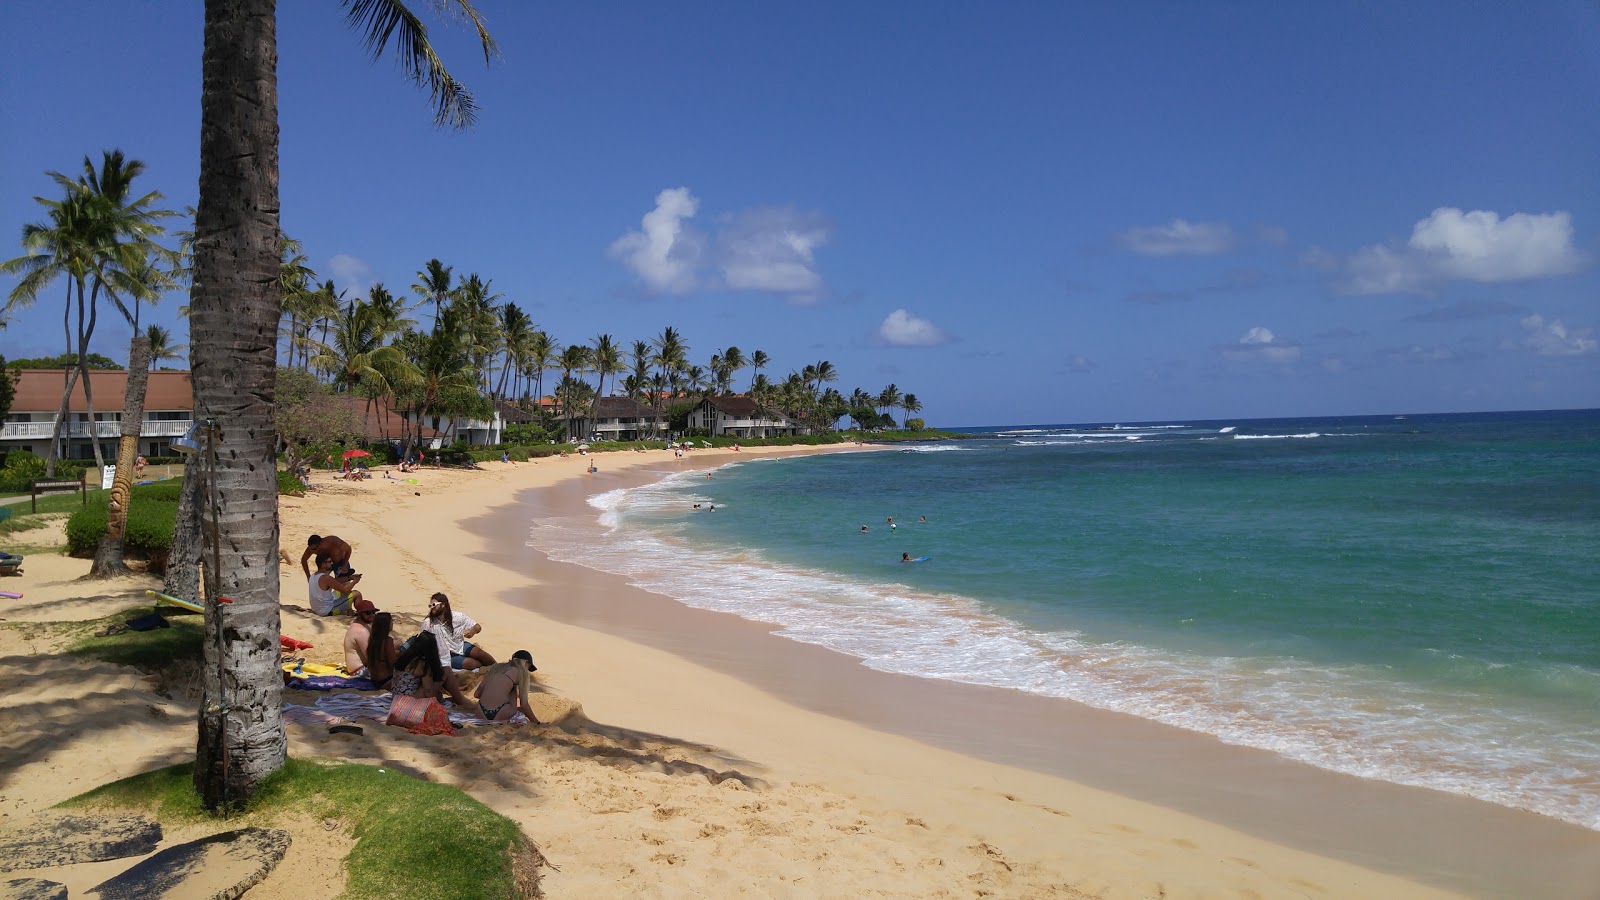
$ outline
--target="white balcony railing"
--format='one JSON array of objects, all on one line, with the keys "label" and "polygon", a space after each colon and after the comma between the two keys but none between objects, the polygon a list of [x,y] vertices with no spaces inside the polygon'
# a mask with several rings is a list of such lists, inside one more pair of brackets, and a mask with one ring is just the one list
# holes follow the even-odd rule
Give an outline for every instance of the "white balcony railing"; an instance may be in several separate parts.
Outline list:
[{"label": "white balcony railing", "polygon": [[[50,422],[20,422],[16,423],[5,423],[0,431],[0,437],[5,439],[50,438],[54,432],[54,424]],[[175,437],[186,433],[193,424],[191,420],[143,420],[141,427],[141,437]],[[115,438],[121,435],[121,423],[117,421],[99,421],[95,424],[94,435],[101,438]],[[67,436],[71,438],[89,438],[89,422],[72,422],[67,425]]]}]

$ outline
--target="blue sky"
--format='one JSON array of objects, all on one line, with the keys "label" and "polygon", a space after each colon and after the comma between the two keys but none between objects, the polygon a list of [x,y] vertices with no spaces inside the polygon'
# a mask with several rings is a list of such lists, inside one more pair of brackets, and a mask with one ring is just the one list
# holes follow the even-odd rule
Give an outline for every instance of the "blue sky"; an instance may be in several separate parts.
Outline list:
[{"label": "blue sky", "polygon": [[[435,42],[482,107],[476,130],[436,132],[424,98],[387,59],[372,64],[332,1],[282,0],[279,15],[282,222],[322,276],[357,295],[377,281],[400,293],[430,257],[484,276],[562,343],[651,338],[669,324],[684,333],[695,363],[730,344],[770,354],[772,377],[826,358],[839,369],[841,390],[896,385],[919,396],[930,425],[963,425],[1586,407],[1600,407],[1600,11],[1593,3],[1476,4],[1090,3],[544,4],[480,0],[504,55],[486,70],[466,30],[435,22]],[[77,172],[84,156],[115,147],[149,164],[143,185],[178,208],[196,201],[202,4],[61,2],[8,7],[0,48],[0,255],[15,256],[21,225],[43,218],[32,196],[56,193],[44,171]],[[0,352],[13,357],[61,352],[59,293],[53,290],[0,334]],[[129,330],[102,315],[95,349],[123,358]],[[170,325],[184,297],[172,296],[152,316]]]}]

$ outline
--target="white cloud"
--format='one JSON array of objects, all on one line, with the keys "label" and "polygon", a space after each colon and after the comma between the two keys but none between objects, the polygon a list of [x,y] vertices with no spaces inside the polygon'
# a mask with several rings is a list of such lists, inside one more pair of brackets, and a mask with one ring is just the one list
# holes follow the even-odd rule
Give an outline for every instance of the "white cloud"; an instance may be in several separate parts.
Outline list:
[{"label": "white cloud", "polygon": [[373,271],[364,261],[353,255],[340,253],[334,256],[329,260],[327,268],[337,291],[348,292],[353,296],[364,295],[373,280]]},{"label": "white cloud", "polygon": [[1283,364],[1296,362],[1301,357],[1301,349],[1299,345],[1279,339],[1269,328],[1257,326],[1251,328],[1233,344],[1223,345],[1216,349],[1226,359],[1238,361],[1257,361]]},{"label": "white cloud", "polygon": [[1153,256],[1200,255],[1214,255],[1228,252],[1235,244],[1235,237],[1231,228],[1226,223],[1212,222],[1200,222],[1192,223],[1180,218],[1176,218],[1166,225],[1133,228],[1119,234],[1117,239],[1124,247],[1142,255]]},{"label": "white cloud", "polygon": [[891,346],[933,346],[944,343],[948,340],[945,334],[930,321],[918,317],[901,307],[888,315],[875,333],[877,339]]},{"label": "white cloud", "polygon": [[693,290],[698,282],[696,271],[704,244],[704,238],[685,223],[697,213],[698,201],[685,186],[661,191],[657,196],[655,208],[642,217],[640,230],[628,232],[612,243],[608,253],[633,271],[654,291],[681,294]]},{"label": "white cloud", "polygon": [[1075,373],[1087,373],[1098,367],[1096,363],[1081,355],[1074,355],[1069,358],[1067,365],[1068,371]]},{"label": "white cloud", "polygon": [[814,295],[824,284],[815,269],[815,251],[831,237],[832,226],[819,213],[804,213],[788,208],[767,207],[748,210],[734,216],[718,235],[716,255],[724,284],[731,290],[748,290],[795,295]]},{"label": "white cloud", "polygon": [[1415,223],[1410,239],[1405,244],[1373,245],[1361,249],[1347,261],[1345,289],[1359,294],[1424,293],[1432,286],[1445,281],[1460,280],[1488,283],[1536,279],[1572,273],[1584,267],[1589,260],[1574,247],[1571,215],[1565,211],[1546,214],[1515,213],[1503,219],[1493,211],[1477,210],[1469,212],[1446,207]]},{"label": "white cloud", "polygon": [[1540,314],[1534,314],[1523,319],[1520,324],[1527,333],[1521,346],[1541,356],[1576,356],[1595,352],[1598,347],[1591,328],[1581,328],[1569,329],[1559,320],[1546,321]]}]

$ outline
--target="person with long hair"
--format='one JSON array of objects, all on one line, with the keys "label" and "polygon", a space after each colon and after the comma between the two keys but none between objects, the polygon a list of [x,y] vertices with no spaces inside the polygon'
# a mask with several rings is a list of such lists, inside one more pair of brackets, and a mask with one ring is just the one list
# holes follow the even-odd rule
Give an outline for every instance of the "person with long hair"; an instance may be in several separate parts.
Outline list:
[{"label": "person with long hair", "polygon": [[486,671],[475,692],[481,717],[490,721],[508,721],[520,711],[534,724],[542,724],[532,710],[528,698],[528,686],[531,679],[530,672],[536,670],[530,653],[524,649],[514,652],[509,662],[491,665]]},{"label": "person with long hair", "polygon": [[424,631],[433,633],[438,641],[441,663],[448,668],[469,670],[496,663],[494,657],[480,647],[467,640],[481,632],[481,626],[465,614],[453,611],[448,596],[441,592],[436,592],[430,598],[427,617],[422,626]]},{"label": "person with long hair", "polygon": [[452,735],[456,733],[447,711],[436,697],[444,681],[444,670],[440,663],[437,645],[433,634],[424,632],[411,641],[409,646],[396,659],[391,693],[393,698],[386,724],[401,726],[416,734]]},{"label": "person with long hair", "polygon": [[398,657],[398,649],[392,635],[393,627],[392,614],[384,612],[379,612],[373,615],[367,647],[367,676],[376,689],[386,688],[393,677]]},{"label": "person with long hair", "polygon": [[470,711],[474,705],[463,693],[453,671],[442,660],[436,636],[432,632],[424,631],[409,640],[394,662],[392,692],[397,695],[441,698],[445,694],[463,711]]}]

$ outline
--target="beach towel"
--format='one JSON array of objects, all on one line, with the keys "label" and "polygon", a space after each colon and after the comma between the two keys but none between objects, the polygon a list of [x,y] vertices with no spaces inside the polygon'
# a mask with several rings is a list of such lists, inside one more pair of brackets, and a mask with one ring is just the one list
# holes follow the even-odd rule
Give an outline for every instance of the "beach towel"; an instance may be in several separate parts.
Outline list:
[{"label": "beach towel", "polygon": [[339,725],[348,724],[348,719],[327,712],[312,706],[305,706],[287,703],[283,707],[283,718],[288,722],[311,725]]},{"label": "beach towel", "polygon": [[342,665],[311,663],[301,660],[291,663],[286,663],[282,666],[286,672],[297,677],[302,676],[316,676],[331,675],[344,676],[349,674]]},{"label": "beach towel", "polygon": [[[328,713],[348,719],[368,719],[382,722],[387,719],[393,702],[392,694],[386,693],[375,695],[346,693],[342,694],[327,694],[317,698],[316,707]],[[524,725],[529,722],[520,712],[506,722],[492,722],[481,717],[474,706],[471,714],[449,707],[440,707],[446,709],[450,722],[458,726],[512,725]]]},{"label": "beach towel", "polygon": [[312,649],[314,645],[312,643],[280,635],[280,643],[282,650],[289,651],[296,651],[306,649]]},{"label": "beach towel", "polygon": [[293,689],[315,691],[326,691],[340,689],[367,691],[375,690],[376,686],[368,679],[339,675],[314,675],[316,676],[290,677],[286,686]]},{"label": "beach towel", "polygon": [[450,721],[448,712],[436,699],[404,695],[394,697],[385,724],[405,727],[411,734],[456,736],[456,730]]}]

